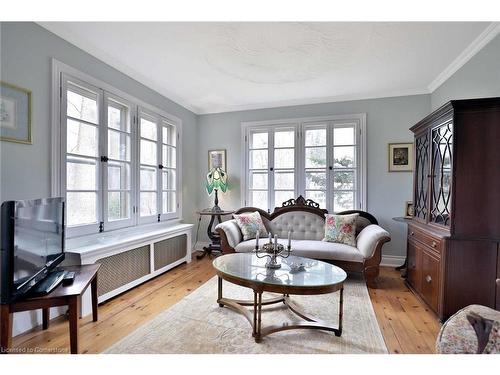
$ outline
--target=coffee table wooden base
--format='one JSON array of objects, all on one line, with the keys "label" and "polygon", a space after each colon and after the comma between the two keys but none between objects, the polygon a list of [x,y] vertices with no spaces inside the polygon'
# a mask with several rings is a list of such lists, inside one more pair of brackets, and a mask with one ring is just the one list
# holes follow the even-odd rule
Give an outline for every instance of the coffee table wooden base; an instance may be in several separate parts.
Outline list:
[{"label": "coffee table wooden base", "polygon": [[[220,307],[227,307],[242,314],[249,322],[252,328],[252,335],[257,343],[261,342],[263,337],[276,332],[295,329],[316,329],[334,332],[337,337],[341,337],[342,331],[343,305],[343,287],[339,289],[340,293],[339,310],[339,326],[335,327],[327,323],[306,314],[293,302],[288,294],[274,298],[262,300],[262,291],[254,289],[254,301],[248,301],[224,298],[222,294],[222,279],[219,275],[218,280],[218,297],[217,301]],[[304,322],[292,323],[285,322],[281,325],[274,325],[262,328],[262,306],[275,304],[282,303],[298,316],[305,320]],[[253,315],[250,309],[245,306],[253,306]]]}]

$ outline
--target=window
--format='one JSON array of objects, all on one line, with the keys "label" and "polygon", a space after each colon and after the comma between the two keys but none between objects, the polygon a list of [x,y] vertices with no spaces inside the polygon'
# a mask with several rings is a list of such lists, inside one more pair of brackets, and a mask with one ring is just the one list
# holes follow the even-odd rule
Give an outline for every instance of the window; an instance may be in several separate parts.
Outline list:
[{"label": "window", "polygon": [[56,146],[60,156],[57,195],[66,196],[66,212],[69,237],[132,226],[143,223],[165,220],[179,217],[180,206],[178,165],[180,121],[174,117],[148,106],[136,99],[92,78],[67,67],[73,74],[58,72],[60,122]]},{"label": "window", "polygon": [[365,209],[366,180],[365,165],[363,160],[364,150],[363,138],[365,115],[352,115],[350,116],[336,116],[320,119],[296,119],[292,121],[243,123],[245,150],[245,180],[243,186],[244,205],[255,206],[269,211],[291,198],[295,198],[300,195],[313,200],[331,212],[338,212],[351,209]]}]

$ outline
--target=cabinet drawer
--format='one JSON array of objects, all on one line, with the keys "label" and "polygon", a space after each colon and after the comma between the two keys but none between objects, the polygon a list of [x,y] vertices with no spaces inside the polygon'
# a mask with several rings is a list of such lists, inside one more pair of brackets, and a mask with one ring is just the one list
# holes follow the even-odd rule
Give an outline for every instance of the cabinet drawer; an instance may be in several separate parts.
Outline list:
[{"label": "cabinet drawer", "polygon": [[422,281],[421,273],[422,269],[421,264],[421,258],[422,250],[416,242],[409,241],[407,245],[407,281],[417,292],[421,293],[421,279]]},{"label": "cabinet drawer", "polygon": [[443,239],[433,235],[428,232],[424,231],[419,228],[410,225],[408,229],[408,238],[419,242],[427,246],[431,249],[441,255]]},{"label": "cabinet drawer", "polygon": [[424,249],[422,252],[422,275],[421,290],[422,296],[427,303],[437,312],[438,308],[439,295],[440,261],[438,257],[430,251]]}]

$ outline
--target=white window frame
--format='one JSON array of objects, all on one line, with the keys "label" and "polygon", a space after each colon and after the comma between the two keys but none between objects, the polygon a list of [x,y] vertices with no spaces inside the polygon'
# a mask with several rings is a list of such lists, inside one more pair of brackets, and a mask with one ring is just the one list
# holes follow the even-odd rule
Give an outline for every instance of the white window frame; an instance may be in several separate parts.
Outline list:
[{"label": "white window frame", "polygon": [[[137,136],[139,108],[157,115],[176,128],[177,137],[176,146],[176,211],[160,215],[159,219],[149,221],[182,220],[182,122],[180,118],[147,103],[102,81],[57,60],[52,58],[52,91],[51,114],[51,197],[66,196],[66,123],[65,119],[66,111],[66,88],[64,83],[68,77],[74,82],[84,87],[90,87],[94,90],[99,90],[100,95],[106,96],[131,105],[131,165],[132,171],[131,198],[131,219],[120,220],[113,222],[109,222],[102,217],[103,206],[107,204],[107,185],[104,189],[102,162],[98,167],[99,173],[98,187],[100,188],[97,206],[98,214],[98,222],[82,226],[68,227],[66,233],[68,238],[98,233],[100,221],[104,222],[104,232],[125,227],[131,227],[145,223],[139,219],[139,175],[138,159],[139,151],[139,137]],[[100,103],[107,103],[106,99],[100,99],[99,104],[99,133],[106,132],[106,136],[99,135],[99,156],[103,155],[108,146],[104,142],[107,138],[107,108]],[[158,192],[162,198],[162,186],[158,185]],[[161,213],[161,197],[158,202]]]},{"label": "white window frame", "polygon": [[[290,127],[293,123],[296,127],[295,166],[295,196],[301,195],[305,196],[305,129],[309,126],[327,125],[327,164],[326,168],[328,181],[327,186],[333,186],[333,170],[329,171],[329,166],[333,166],[332,154],[333,148],[333,126],[341,124],[356,123],[356,150],[357,170],[355,202],[355,209],[367,211],[367,202],[366,133],[366,113],[353,114],[338,115],[259,121],[241,122],[241,144],[244,151],[241,168],[242,172],[241,195],[241,205],[246,206],[250,203],[249,191],[249,152],[250,132],[258,130],[269,131],[269,154],[273,154],[271,150],[271,141],[273,129]],[[332,189],[327,189],[326,196],[326,208],[329,212],[333,212],[333,198]],[[268,180],[268,194],[271,195],[272,180],[271,175]],[[268,198],[270,211],[277,205]],[[272,160],[268,160],[271,166]]]}]

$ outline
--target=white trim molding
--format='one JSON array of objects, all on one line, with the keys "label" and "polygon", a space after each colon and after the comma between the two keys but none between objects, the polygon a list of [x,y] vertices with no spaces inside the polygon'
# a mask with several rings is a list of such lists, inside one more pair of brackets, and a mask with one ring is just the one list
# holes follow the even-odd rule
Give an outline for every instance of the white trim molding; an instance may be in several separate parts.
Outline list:
[{"label": "white trim molding", "polygon": [[472,43],[456,58],[428,85],[429,92],[432,93],[463,66],[483,48],[487,44],[500,33],[500,22],[492,22],[478,37],[474,39]]}]

